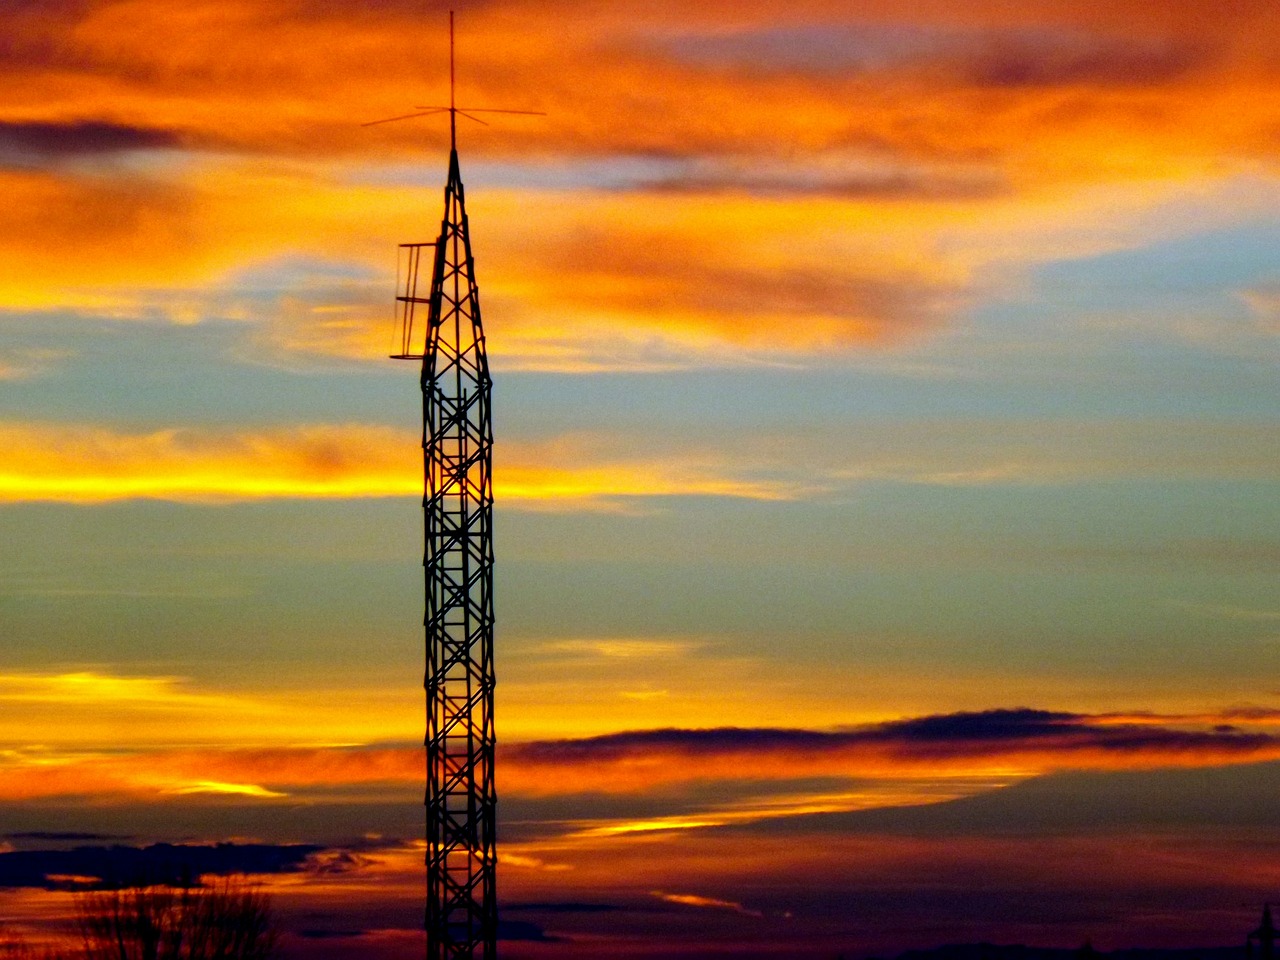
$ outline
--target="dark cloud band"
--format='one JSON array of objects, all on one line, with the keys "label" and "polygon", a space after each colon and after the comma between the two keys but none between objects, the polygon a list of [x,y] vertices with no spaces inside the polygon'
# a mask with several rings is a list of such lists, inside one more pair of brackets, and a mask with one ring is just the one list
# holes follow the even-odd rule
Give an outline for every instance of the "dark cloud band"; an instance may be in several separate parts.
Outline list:
[{"label": "dark cloud band", "polygon": [[102,155],[129,151],[174,148],[182,145],[179,136],[171,131],[96,121],[81,121],[65,123],[0,121],[0,162],[38,161]]},{"label": "dark cloud band", "polygon": [[1180,750],[1209,750],[1219,753],[1247,755],[1277,744],[1273,734],[1243,731],[1226,724],[1208,730],[1186,729],[1172,717],[1164,725],[1083,714],[1019,708],[925,716],[846,731],[763,728],[666,729],[626,732],[585,739],[535,742],[508,747],[509,755],[518,760],[542,763],[587,763],[619,759],[654,751],[670,751],[692,756],[709,756],[726,753],[797,752],[834,752],[863,747],[904,757],[913,755],[923,757],[978,755],[1014,748],[1065,751],[1089,750],[1122,753]]},{"label": "dark cloud band", "polygon": [[95,889],[150,885],[198,885],[202,877],[211,875],[291,873],[302,870],[310,857],[322,850],[322,846],[302,844],[239,844],[223,843],[207,846],[158,843],[144,847],[122,846],[84,846],[69,850],[35,850],[0,853],[0,888]]}]

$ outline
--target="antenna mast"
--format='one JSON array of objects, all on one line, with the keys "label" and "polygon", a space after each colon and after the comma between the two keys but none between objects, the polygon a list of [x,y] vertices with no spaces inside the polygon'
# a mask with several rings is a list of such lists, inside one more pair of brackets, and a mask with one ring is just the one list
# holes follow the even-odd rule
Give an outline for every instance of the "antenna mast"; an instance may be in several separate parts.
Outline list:
[{"label": "antenna mast", "polygon": [[[428,960],[495,960],[497,953],[495,734],[494,729],[494,648],[491,382],[457,152],[456,123],[458,114],[484,124],[473,112],[534,114],[530,111],[457,108],[455,92],[454,17],[450,11],[450,106],[417,107],[420,112],[376,121],[365,126],[448,111],[450,122],[450,153],[440,234],[434,242],[401,244],[408,268],[396,298],[400,306],[398,351],[392,359],[422,361],[425,549],[424,553],[427,733],[426,852],[427,898],[425,915]],[[419,286],[425,252],[431,275],[425,297]],[[414,329],[420,307],[426,310],[425,330]]]}]

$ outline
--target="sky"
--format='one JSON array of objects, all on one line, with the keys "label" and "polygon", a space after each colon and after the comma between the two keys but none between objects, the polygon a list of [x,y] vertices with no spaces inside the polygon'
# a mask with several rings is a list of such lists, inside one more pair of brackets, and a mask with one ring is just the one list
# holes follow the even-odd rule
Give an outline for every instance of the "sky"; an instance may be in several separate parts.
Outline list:
[{"label": "sky", "polygon": [[[980,940],[1110,948],[1238,943],[1280,888],[1280,600],[1280,9],[1272,0],[646,1],[456,2],[459,105],[545,112],[461,123],[458,140],[494,383],[500,891],[505,957],[836,957]],[[0,878],[0,928],[37,941],[66,935],[76,888],[134,858],[195,857],[209,873],[248,872],[273,895],[290,957],[400,959],[422,954],[421,399],[414,365],[391,361],[398,244],[433,240],[439,228],[449,135],[439,117],[363,127],[448,97],[447,5],[421,0],[10,0],[0,8]]]}]

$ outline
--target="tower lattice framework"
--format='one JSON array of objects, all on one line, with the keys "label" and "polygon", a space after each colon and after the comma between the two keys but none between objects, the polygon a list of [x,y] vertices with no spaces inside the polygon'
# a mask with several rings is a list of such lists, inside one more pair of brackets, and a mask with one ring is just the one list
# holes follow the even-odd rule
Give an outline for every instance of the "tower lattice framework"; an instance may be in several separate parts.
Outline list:
[{"label": "tower lattice framework", "polygon": [[[400,350],[395,359],[422,359],[425,545],[425,600],[427,735],[426,852],[427,880],[426,924],[428,960],[496,959],[496,816],[494,712],[491,383],[455,139],[451,147],[442,226],[436,243],[401,244],[402,260],[407,260],[401,303]],[[418,286],[424,253],[431,261],[430,295],[421,298]],[[428,318],[421,348],[415,349],[415,314],[425,304]]]}]

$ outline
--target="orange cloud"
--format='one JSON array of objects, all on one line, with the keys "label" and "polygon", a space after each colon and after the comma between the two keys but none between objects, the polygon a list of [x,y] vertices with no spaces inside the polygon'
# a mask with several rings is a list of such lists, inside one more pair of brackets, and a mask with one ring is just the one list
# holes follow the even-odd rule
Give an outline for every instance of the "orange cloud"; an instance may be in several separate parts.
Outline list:
[{"label": "orange cloud", "polygon": [[122,754],[74,753],[29,749],[0,754],[0,766],[10,773],[0,794],[5,800],[28,800],[57,797],[94,797],[100,801],[143,800],[158,801],[173,797],[236,798],[259,801],[285,800],[299,793],[310,793],[309,802],[323,801],[314,788],[344,790],[343,799],[350,799],[353,788],[400,787],[421,783],[426,775],[422,750],[410,748],[281,748],[248,749],[158,750]]},{"label": "orange cloud", "polygon": [[[565,1],[555,8],[513,1],[465,11],[459,42],[466,102],[549,109],[550,118],[511,131],[506,123],[475,139],[480,150],[603,153],[775,152],[853,142],[926,155],[949,151],[996,160],[1030,155],[1053,166],[1054,130],[1073,132],[1072,158],[1094,169],[1123,169],[1115,154],[1090,157],[1083,140],[1103,127],[1152,163],[1165,156],[1236,150],[1274,153],[1264,140],[1266,95],[1274,92],[1274,67],[1266,56],[1280,30],[1267,0],[1239,0],[1214,17],[1165,10],[1153,3],[1028,3],[1017,8],[987,0],[956,9],[935,1],[911,6],[820,1],[788,5],[711,3],[695,11],[670,3],[594,6]],[[100,117],[174,129],[185,142],[229,144],[243,150],[308,151],[414,149],[425,137],[413,124],[361,130],[356,123],[443,97],[445,42],[442,15],[434,30],[418,9],[404,3],[357,11],[299,0],[269,5],[259,0],[222,0],[178,13],[159,0],[119,0],[48,11],[12,4],[5,16],[5,34],[23,38],[10,56],[31,82],[7,94],[10,114],[62,118]],[[847,36],[852,49],[885,24],[923,33],[917,46],[888,58],[835,57],[834,65],[768,56],[804,41],[787,35],[807,30]],[[1230,89],[1235,109],[1229,122],[1215,110]],[[783,34],[774,44],[749,42],[772,30]],[[1022,40],[1032,28],[1043,34],[1037,45]],[[424,81],[423,63],[441,67]],[[42,88],[39,99],[19,91]]]},{"label": "orange cloud", "polygon": [[[972,268],[937,258],[902,213],[886,224],[869,205],[857,210],[832,203],[751,205],[665,196],[618,196],[493,190],[472,202],[477,234],[498,367],[567,370],[667,368],[718,360],[736,362],[892,337],[938,322],[965,295]],[[211,316],[253,323],[257,349],[385,359],[390,338],[395,240],[435,235],[436,192],[341,182],[342,173],[311,164],[207,160],[147,171],[127,180],[0,169],[0,185],[14,202],[0,211],[0,252],[27,269],[0,279],[0,301],[10,310],[73,309],[105,317],[162,319],[185,324]],[[811,222],[818,217],[844,226],[816,244]],[[291,268],[290,260],[342,266],[341,275],[325,275],[323,266]],[[277,271],[274,290],[243,276]],[[835,243],[846,246],[844,260],[830,257]]]},{"label": "orange cloud", "polygon": [[[564,17],[532,4],[506,1],[465,12],[460,42],[466,100],[550,111],[546,120],[510,119],[466,138],[467,163],[489,157],[505,164],[489,177],[536,184],[472,193],[486,296],[493,299],[495,361],[528,370],[672,369],[693,364],[770,362],[904,336],[947,319],[1037,261],[1130,245],[1272,210],[1266,188],[1182,210],[1231,177],[1275,178],[1280,76],[1269,53],[1280,39],[1280,20],[1269,0],[1237,0],[1211,17],[1150,3],[996,3],[900,5],[813,0],[789,6],[713,3],[694,11],[665,4],[561,5]],[[438,170],[444,128],[430,120],[362,129],[357,122],[442,97],[445,35],[406,3],[359,10],[304,1],[218,0],[178,12],[161,0],[101,0],[57,8],[11,3],[0,15],[13,81],[0,94],[0,256],[26,269],[0,279],[0,300],[12,309],[76,308],[110,316],[241,317],[262,324],[264,342],[287,350],[373,357],[383,352],[392,244],[433,236],[439,190],[403,182],[426,145]],[[265,305],[235,288],[235,272],[297,254],[359,264],[366,278],[283,289]],[[439,82],[424,82],[422,63],[440,63]]]},{"label": "orange cloud", "polygon": [[[821,352],[899,340],[930,329],[1008,285],[1035,264],[1138,246],[1257,215],[1267,207],[1256,192],[1227,183],[1202,185],[1189,195],[1175,180],[1037,196],[884,202],[874,198],[726,196],[662,192],[608,193],[586,190],[483,189],[470,199],[495,368],[568,371],[677,369],[697,366],[794,362]],[[27,269],[0,277],[0,302],[11,311],[75,310],[97,317],[195,322],[208,317],[240,321],[258,356],[338,355],[385,362],[393,325],[394,240],[434,236],[438,191],[346,180],[360,171],[312,162],[208,158],[144,171],[131,180],[0,171],[0,184],[15,201],[0,211],[0,254]]]},{"label": "orange cloud", "polygon": [[726,910],[747,916],[762,917],[763,913],[759,911],[746,908],[739,902],[726,900],[694,894],[669,893],[661,891],[653,891],[652,895],[656,898],[665,902],[685,906]]},{"label": "orange cloud", "polygon": [[[1142,769],[1170,766],[1207,766],[1280,757],[1280,740],[1270,733],[1231,728],[1182,727],[1177,721],[1130,723],[1121,718],[1027,710],[994,710],[888,722],[839,733],[729,728],[694,730],[654,730],[581,739],[512,745],[504,755],[504,773],[536,792],[640,792],[669,784],[750,776],[761,780],[824,776],[884,778],[1020,778],[1062,769]],[[1275,711],[1264,711],[1266,724],[1274,719]]]},{"label": "orange cloud", "polygon": [[[1064,769],[1117,770],[1212,766],[1280,758],[1280,739],[1267,729],[1276,726],[1276,710],[1234,711],[1194,718],[1073,714],[1022,709],[938,715],[868,725],[848,731],[755,728],[657,729],[577,739],[502,743],[500,749],[501,788],[505,795],[535,797],[582,793],[639,794],[714,780],[784,782],[820,777],[855,780],[850,789],[768,797],[701,812],[590,828],[593,833],[651,832],[757,820],[780,816],[935,802],[1031,776]],[[402,790],[422,782],[424,757],[418,746],[279,747],[159,749],[124,753],[25,748],[0,753],[0,766],[9,772],[0,783],[0,799],[23,800],[69,795],[160,799],[166,796],[219,795],[269,802],[287,797],[321,803],[348,798],[361,791]]]}]

